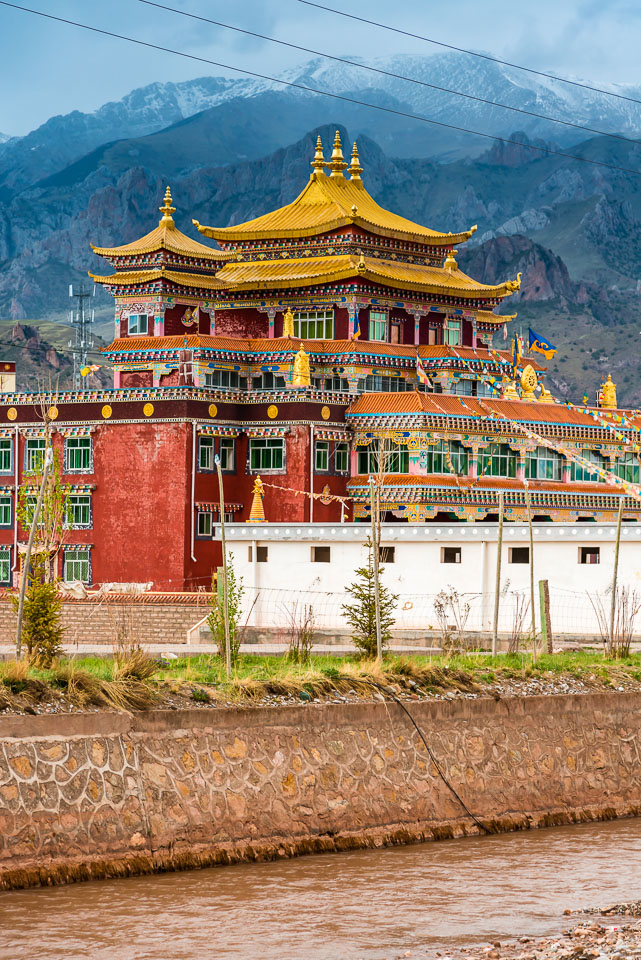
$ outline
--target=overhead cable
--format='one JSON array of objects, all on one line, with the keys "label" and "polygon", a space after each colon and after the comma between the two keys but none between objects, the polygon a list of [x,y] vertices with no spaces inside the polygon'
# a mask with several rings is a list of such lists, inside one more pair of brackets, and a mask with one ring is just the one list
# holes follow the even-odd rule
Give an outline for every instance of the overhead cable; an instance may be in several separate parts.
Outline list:
[{"label": "overhead cable", "polygon": [[305,5],[313,7],[370,25],[465,54],[497,63],[555,81],[582,88],[605,95],[635,103],[641,104],[641,100],[601,88],[590,85],[584,82],[558,76],[500,59],[491,55],[463,48],[404,30],[393,26],[375,21],[309,0],[297,0]]},{"label": "overhead cable", "polygon": [[460,91],[416,78],[403,75],[371,65],[310,48],[206,17],[150,0],[136,0],[143,4],[192,19],[296,50],[344,64],[366,71],[417,85],[426,88],[538,119],[566,126],[589,133],[633,143],[640,143],[639,139],[590,127],[571,121],[521,108]]},{"label": "overhead cable", "polygon": [[639,176],[641,171],[604,161],[583,157],[564,151],[500,136],[429,118],[335,93],[296,82],[274,77],[193,54],[93,26],[9,2],[9,0],[0,0],[0,6],[18,10],[105,36],[126,41],[143,47],[178,56],[231,71],[339,101],[361,106],[384,113],[480,137],[511,146],[517,146],[546,155],[552,155]]}]

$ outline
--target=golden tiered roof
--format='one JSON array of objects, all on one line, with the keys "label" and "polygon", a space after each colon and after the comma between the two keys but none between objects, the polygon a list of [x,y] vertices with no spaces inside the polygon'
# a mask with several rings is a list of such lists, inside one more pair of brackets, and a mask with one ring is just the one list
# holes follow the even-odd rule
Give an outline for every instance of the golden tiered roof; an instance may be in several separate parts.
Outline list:
[{"label": "golden tiered roof", "polygon": [[127,271],[118,272],[108,276],[102,276],[89,273],[94,282],[109,286],[133,286],[161,279],[183,286],[194,288],[217,290],[227,290],[226,284],[220,282],[217,277],[204,274],[196,274],[177,271],[163,268],[158,269]]},{"label": "golden tiered roof", "polygon": [[[319,136],[310,180],[301,193],[291,204],[239,225],[223,228],[204,226],[194,219],[193,224],[206,236],[227,243],[276,238],[291,238],[313,236],[352,224],[372,233],[391,238],[433,246],[449,246],[463,242],[472,235],[476,227],[462,233],[441,233],[422,226],[382,208],[365,189],[360,175],[362,171],[355,143],[349,170],[350,180],[343,173],[349,167],[343,158],[339,133],[337,131],[332,157],[328,164],[324,159]],[[330,170],[329,176],[323,171],[327,165]]]},{"label": "golden tiered roof", "polygon": [[164,199],[164,205],[159,208],[163,215],[157,227],[141,238],[132,243],[110,248],[97,247],[91,244],[94,253],[101,256],[111,257],[146,254],[155,252],[162,249],[180,255],[209,260],[222,261],[233,259],[236,254],[210,248],[190,238],[177,229],[172,215],[176,210],[172,206],[171,188],[167,187]]},{"label": "golden tiered roof", "polygon": [[263,261],[240,261],[226,264],[218,273],[215,279],[232,289],[276,289],[286,287],[296,288],[345,279],[356,276],[384,286],[452,296],[464,299],[489,299],[507,297],[520,287],[520,279],[497,285],[483,285],[461,272],[453,258],[448,269],[365,256],[339,255],[335,256]]}]

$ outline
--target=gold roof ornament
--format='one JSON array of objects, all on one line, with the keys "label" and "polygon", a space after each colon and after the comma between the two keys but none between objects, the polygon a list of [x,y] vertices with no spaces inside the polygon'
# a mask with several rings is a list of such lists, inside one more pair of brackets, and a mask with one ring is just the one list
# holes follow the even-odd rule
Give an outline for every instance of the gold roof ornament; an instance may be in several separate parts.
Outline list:
[{"label": "gold roof ornament", "polygon": [[294,359],[292,387],[307,387],[311,385],[311,378],[309,358],[304,349],[301,341],[299,350]]},{"label": "gold roof ornament", "polygon": [[175,224],[172,215],[177,209],[170,205],[172,204],[172,198],[170,189],[167,185],[164,198],[164,204],[158,210],[164,215],[159,222],[159,226],[166,225],[169,230],[175,228]]},{"label": "gold roof ornament", "polygon": [[535,391],[538,385],[538,381],[537,376],[531,364],[527,364],[523,370],[520,379],[520,383],[522,390],[522,395],[521,399],[525,401],[532,401],[536,400]]},{"label": "gold roof ornament", "polygon": [[324,160],[321,136],[318,134],[316,145],[315,155],[311,163],[314,173],[319,172],[324,172],[324,168],[328,163]]},{"label": "gold roof ornament", "polygon": [[522,273],[518,271],[516,280],[512,281],[507,281],[505,285],[508,290],[512,292],[519,290],[521,286],[521,281]]},{"label": "gold roof ornament", "polygon": [[260,476],[256,476],[253,487],[253,496],[248,523],[263,523],[267,522],[265,516],[263,503],[264,489]]},{"label": "gold roof ornament", "polygon": [[448,255],[444,262],[444,269],[450,273],[458,268],[458,264],[455,258],[456,250],[452,249]]},{"label": "gold roof ornament", "polygon": [[354,141],[351,160],[349,168],[350,178],[351,181],[362,181],[361,175],[363,171],[363,168],[360,164],[357,143]]},{"label": "gold roof ornament", "polygon": [[366,269],[366,264],[364,256],[361,250],[359,260],[357,265],[357,269],[359,273],[364,273]]},{"label": "gold roof ornament", "polygon": [[607,379],[601,386],[600,401],[600,407],[606,409],[617,409],[616,385],[612,380],[609,373]]},{"label": "gold roof ornament", "polygon": [[294,337],[294,318],[293,314],[289,308],[288,308],[284,315],[283,320],[283,328],[282,337]]},{"label": "gold roof ornament", "polygon": [[169,186],[167,186],[164,197],[164,203],[159,209],[162,214],[157,227],[139,239],[124,245],[108,248],[99,247],[90,244],[94,253],[103,257],[137,256],[155,252],[164,249],[173,253],[199,259],[223,261],[235,260],[238,255],[234,252],[228,252],[213,249],[183,234],[176,226],[172,216],[176,209],[172,204],[172,198]]},{"label": "gold roof ornament", "polygon": [[516,386],[514,381],[508,379],[505,384],[502,396],[503,399],[512,400],[516,400],[520,399],[519,395],[517,391]]},{"label": "gold roof ornament", "polygon": [[331,172],[329,178],[334,178],[339,177],[344,179],[344,170],[347,169],[348,165],[344,158],[342,150],[342,145],[339,131],[337,129],[334,141],[332,155],[328,165]]},{"label": "gold roof ornament", "polygon": [[544,403],[553,404],[555,401],[553,396],[549,390],[547,390],[541,383],[541,392],[539,398],[538,397],[539,402]]}]

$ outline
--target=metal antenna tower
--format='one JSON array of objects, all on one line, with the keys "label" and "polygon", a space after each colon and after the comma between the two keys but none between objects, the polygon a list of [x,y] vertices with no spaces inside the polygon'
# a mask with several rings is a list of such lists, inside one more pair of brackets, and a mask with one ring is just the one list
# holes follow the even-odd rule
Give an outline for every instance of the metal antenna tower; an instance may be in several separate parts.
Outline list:
[{"label": "metal antenna tower", "polygon": [[77,305],[69,312],[69,322],[75,329],[75,339],[69,341],[69,346],[72,350],[73,362],[73,385],[75,390],[82,390],[87,383],[87,379],[81,375],[81,370],[87,366],[88,352],[94,345],[93,337],[89,331],[90,324],[94,323],[94,309],[89,316],[88,302],[95,294],[95,285],[92,292],[88,292],[82,283],[75,291],[73,285],[69,284],[69,296],[75,299]]}]

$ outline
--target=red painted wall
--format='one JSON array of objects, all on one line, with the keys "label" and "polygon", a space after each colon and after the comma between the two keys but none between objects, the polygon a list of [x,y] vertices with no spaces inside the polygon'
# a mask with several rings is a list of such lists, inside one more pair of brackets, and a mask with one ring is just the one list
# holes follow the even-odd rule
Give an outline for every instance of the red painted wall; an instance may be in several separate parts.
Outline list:
[{"label": "red painted wall", "polygon": [[268,315],[251,308],[243,308],[239,309],[216,309],[216,335],[220,336],[252,338],[268,338]]}]

